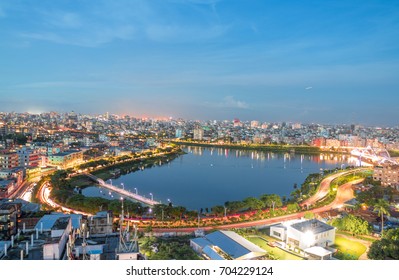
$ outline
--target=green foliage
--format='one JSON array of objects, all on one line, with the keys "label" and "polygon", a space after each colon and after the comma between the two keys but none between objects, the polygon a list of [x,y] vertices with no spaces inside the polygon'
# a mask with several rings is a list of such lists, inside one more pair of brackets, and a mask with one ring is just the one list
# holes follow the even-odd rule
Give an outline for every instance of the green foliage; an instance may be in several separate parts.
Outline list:
[{"label": "green foliage", "polygon": [[383,230],[384,218],[383,220],[384,215],[390,216],[389,207],[389,205],[387,201],[383,199],[378,199],[375,205],[374,206],[374,210],[378,212],[378,214],[381,218],[381,232],[382,234]]},{"label": "green foliage", "polygon": [[308,211],[304,214],[304,218],[309,219],[314,219],[315,217],[314,213],[313,213],[309,211]]},{"label": "green foliage", "polygon": [[368,254],[367,254],[370,259],[380,260],[384,260],[389,259],[399,260],[399,229],[390,229],[383,235],[381,240],[375,241],[370,247]]},{"label": "green foliage", "polygon": [[225,208],[221,205],[217,205],[211,208],[212,213],[213,213],[217,216],[223,216],[224,214]]},{"label": "green foliage", "polygon": [[276,194],[262,194],[260,198],[264,203],[266,207],[272,208],[274,202],[274,207],[281,207],[283,204],[280,196]]},{"label": "green foliage", "polygon": [[365,235],[370,233],[371,231],[371,227],[369,223],[363,219],[350,214],[342,218],[338,218],[333,220],[331,224],[332,224],[332,226],[336,227],[340,230],[349,232],[355,235]]},{"label": "green foliage", "polygon": [[250,209],[253,210],[257,210],[262,209],[265,205],[263,201],[254,197],[249,197],[243,200],[244,204]]},{"label": "green foliage", "polygon": [[241,210],[245,207],[245,203],[242,201],[227,201],[225,204],[226,207],[228,212],[231,213],[236,213]]},{"label": "green foliage", "polygon": [[287,211],[290,212],[290,213],[299,211],[301,209],[299,205],[297,204],[299,203],[293,202],[295,203],[291,203],[287,205]]},{"label": "green foliage", "polygon": [[147,255],[150,260],[199,260],[200,258],[191,248],[189,245],[189,237],[179,237],[163,238],[145,237],[140,240],[140,249]]}]

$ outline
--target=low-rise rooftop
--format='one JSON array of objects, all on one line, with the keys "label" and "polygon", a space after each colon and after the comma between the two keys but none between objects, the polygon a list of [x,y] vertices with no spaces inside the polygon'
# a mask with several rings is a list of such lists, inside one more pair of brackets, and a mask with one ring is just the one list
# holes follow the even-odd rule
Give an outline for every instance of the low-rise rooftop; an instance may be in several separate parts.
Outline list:
[{"label": "low-rise rooftop", "polygon": [[332,230],[335,228],[331,226],[316,219],[311,219],[313,220],[309,220],[297,223],[291,225],[291,227],[299,231],[304,233],[308,231],[312,231],[315,235],[316,234]]}]

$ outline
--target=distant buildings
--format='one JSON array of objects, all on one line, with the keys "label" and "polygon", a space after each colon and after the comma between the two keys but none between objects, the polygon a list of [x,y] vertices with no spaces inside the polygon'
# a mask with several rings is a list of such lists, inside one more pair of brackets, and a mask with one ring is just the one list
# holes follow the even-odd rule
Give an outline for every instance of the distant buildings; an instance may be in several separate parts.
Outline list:
[{"label": "distant buildings", "polygon": [[204,131],[203,129],[198,127],[199,128],[195,128],[193,132],[193,139],[196,140],[203,140],[204,135]]}]

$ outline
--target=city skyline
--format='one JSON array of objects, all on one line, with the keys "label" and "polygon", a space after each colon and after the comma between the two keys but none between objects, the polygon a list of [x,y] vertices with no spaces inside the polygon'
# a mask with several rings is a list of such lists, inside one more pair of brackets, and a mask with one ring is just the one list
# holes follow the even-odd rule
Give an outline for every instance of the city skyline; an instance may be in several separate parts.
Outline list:
[{"label": "city skyline", "polygon": [[0,44],[1,60],[0,72],[3,78],[0,82],[1,111],[14,111],[21,112],[74,111],[84,113],[106,112],[145,117],[168,117],[190,119],[224,119],[263,120],[272,122],[287,121],[309,123],[357,123],[365,125],[382,125],[397,126],[398,83],[398,21],[399,5],[394,1],[324,1],[320,3],[307,3],[268,1],[235,1],[199,0],[175,1],[102,1],[95,4],[42,1],[37,3],[5,1],[0,4],[0,35],[4,38]]}]

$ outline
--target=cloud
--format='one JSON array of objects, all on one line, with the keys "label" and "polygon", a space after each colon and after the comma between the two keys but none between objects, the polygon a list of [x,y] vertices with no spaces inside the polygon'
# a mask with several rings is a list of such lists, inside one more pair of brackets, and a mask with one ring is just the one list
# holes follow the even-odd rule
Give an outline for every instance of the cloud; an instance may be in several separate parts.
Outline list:
[{"label": "cloud", "polygon": [[3,8],[0,6],[0,18],[2,18],[6,17],[6,13],[5,13]]},{"label": "cloud", "polygon": [[224,96],[223,102],[217,104],[217,107],[226,108],[247,109],[249,108],[249,106],[246,102],[237,100],[232,96],[226,96],[225,98]]},{"label": "cloud", "polygon": [[193,42],[207,40],[219,37],[223,35],[229,28],[228,26],[216,25],[206,28],[198,26],[191,26],[191,27],[175,25],[150,25],[146,30],[147,37],[154,41],[162,41],[185,42]]},{"label": "cloud", "polygon": [[21,33],[20,37],[31,39],[53,42],[53,43],[71,45],[85,47],[96,47],[106,43],[112,42],[112,41],[117,39],[124,40],[128,40],[133,38],[135,33],[135,29],[133,26],[125,25],[124,26],[120,26],[108,28],[95,28],[90,31],[86,31],[74,33],[66,33],[62,34],[59,32],[41,32]]},{"label": "cloud", "polygon": [[81,17],[77,14],[76,13],[64,12],[56,11],[58,12],[43,12],[43,15],[47,23],[55,27],[76,29],[77,28],[82,27],[83,23]]}]

